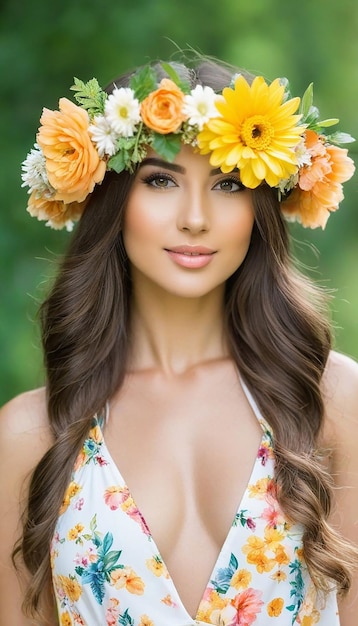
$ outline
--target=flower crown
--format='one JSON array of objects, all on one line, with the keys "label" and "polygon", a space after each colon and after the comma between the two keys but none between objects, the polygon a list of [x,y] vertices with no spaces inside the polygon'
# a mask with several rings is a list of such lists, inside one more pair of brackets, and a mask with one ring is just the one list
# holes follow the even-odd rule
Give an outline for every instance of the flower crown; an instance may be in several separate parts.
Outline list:
[{"label": "flower crown", "polygon": [[69,231],[81,215],[88,198],[96,185],[101,183],[107,170],[134,172],[150,147],[167,161],[173,161],[184,142],[203,154],[209,154],[211,164],[226,173],[239,168],[242,184],[252,190],[264,182],[277,189],[283,213],[289,220],[296,220],[311,228],[324,227],[331,212],[336,210],[343,197],[342,183],[350,179],[354,172],[354,164],[347,151],[336,145],[355,141],[350,135],[343,133],[326,134],[325,129],[337,123],[338,119],[319,120],[319,110],[313,104],[313,89],[311,83],[302,98],[291,98],[286,79],[276,79],[268,85],[263,77],[257,76],[250,85],[241,73],[234,76],[230,85],[217,95],[211,87],[198,85],[193,89],[179,77],[171,64],[161,63],[167,75],[158,85],[156,71],[149,65],[132,75],[128,87],[115,87],[110,95],[101,88],[95,78],[85,83],[77,79],[72,87],[78,105],[65,98],[59,100],[59,111],[43,110],[35,145],[22,165],[23,186],[29,186],[28,212],[55,229],[66,227]]}]

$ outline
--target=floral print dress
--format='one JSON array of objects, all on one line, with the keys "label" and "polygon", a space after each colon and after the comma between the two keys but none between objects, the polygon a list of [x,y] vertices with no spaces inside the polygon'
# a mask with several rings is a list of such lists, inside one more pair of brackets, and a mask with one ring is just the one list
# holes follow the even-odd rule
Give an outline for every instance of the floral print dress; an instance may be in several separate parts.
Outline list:
[{"label": "floral print dress", "polygon": [[257,406],[247,388],[242,386],[262,427],[262,439],[248,485],[210,577],[195,618],[190,617],[184,606],[142,514],[133,499],[124,479],[109,453],[102,432],[103,418],[96,418],[75,464],[71,480],[66,491],[51,546],[51,559],[54,589],[60,626],[217,626],[339,626],[336,595],[333,591],[325,597],[316,592],[305,566],[302,551],[302,527],[288,523],[276,500],[271,429],[260,414]]}]

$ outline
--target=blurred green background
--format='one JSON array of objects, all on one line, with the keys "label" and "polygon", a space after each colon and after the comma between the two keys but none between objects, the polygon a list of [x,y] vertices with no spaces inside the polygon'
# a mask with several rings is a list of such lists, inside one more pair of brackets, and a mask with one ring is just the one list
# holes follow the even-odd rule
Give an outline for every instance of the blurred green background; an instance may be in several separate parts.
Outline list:
[{"label": "blurred green background", "polygon": [[[43,106],[57,108],[59,96],[71,97],[70,87],[74,76],[87,80],[95,76],[103,86],[123,71],[154,58],[169,58],[178,46],[185,49],[189,46],[272,79],[278,76],[289,76],[292,94],[301,95],[308,84],[314,81],[315,101],[323,117],[338,117],[341,121],[339,129],[358,137],[357,99],[358,93],[358,0],[295,0],[117,0],[64,0],[54,3],[47,0],[2,0],[0,7],[0,52],[1,100],[0,131],[2,150],[0,192],[1,196],[0,265],[1,312],[0,321],[0,404],[21,391],[42,384],[42,361],[36,317],[38,304],[44,294],[57,259],[68,241],[68,233],[52,231],[26,213],[27,193],[21,188],[20,165],[33,144]],[[296,226],[292,228],[297,254],[306,269],[320,284],[335,291],[331,309],[336,332],[336,348],[358,359],[358,292],[357,288],[358,246],[357,175],[345,187],[345,199],[339,211],[331,217],[325,231],[309,231]],[[350,153],[357,163],[357,144],[351,144]]]}]

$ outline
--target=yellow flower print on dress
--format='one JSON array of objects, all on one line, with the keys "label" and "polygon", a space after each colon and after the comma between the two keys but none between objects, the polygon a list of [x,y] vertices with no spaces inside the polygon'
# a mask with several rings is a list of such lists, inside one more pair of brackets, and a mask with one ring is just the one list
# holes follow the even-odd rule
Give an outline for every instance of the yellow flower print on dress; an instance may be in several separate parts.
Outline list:
[{"label": "yellow flower print on dress", "polygon": [[155,626],[154,622],[146,615],[142,615],[140,619],[139,626]]},{"label": "yellow flower print on dress", "polygon": [[265,497],[267,492],[270,479],[266,477],[260,479],[253,484],[248,486],[249,493],[249,497],[252,498],[259,498],[261,499]]},{"label": "yellow flower print on dress", "polygon": [[271,617],[278,617],[281,613],[284,605],[284,601],[282,597],[278,597],[269,602],[267,606],[267,612],[270,618]]},{"label": "yellow flower print on dress", "polygon": [[124,588],[132,594],[141,595],[144,593],[144,589],[145,585],[142,579],[136,574],[132,568],[128,567],[119,568],[111,572],[110,577],[111,582],[115,588],[119,589]]},{"label": "yellow flower print on dress", "polygon": [[252,574],[246,569],[239,569],[233,576],[231,580],[231,584],[234,588],[238,590],[247,588],[250,584],[252,579]]},{"label": "yellow flower print on dress", "polygon": [[76,526],[75,526],[69,530],[67,534],[67,538],[71,541],[72,540],[76,540],[81,532],[84,530],[84,526],[81,524],[76,524]]},{"label": "yellow flower print on dress", "polygon": [[80,597],[82,593],[82,587],[78,582],[75,577],[70,577],[58,575],[56,581],[58,588],[62,590],[63,594],[72,602],[77,601]]},{"label": "yellow flower print on dress", "polygon": [[72,620],[70,615],[67,611],[61,615],[61,626],[72,626]]},{"label": "yellow flower print on dress", "polygon": [[169,574],[166,567],[161,558],[158,554],[150,559],[146,559],[146,565],[149,570],[157,577],[164,576],[165,578],[169,578]]},{"label": "yellow flower print on dress", "polygon": [[78,494],[81,490],[81,486],[74,481],[71,481],[66,490],[61,507],[60,508],[59,515],[62,515],[67,509],[70,504],[72,498]]}]

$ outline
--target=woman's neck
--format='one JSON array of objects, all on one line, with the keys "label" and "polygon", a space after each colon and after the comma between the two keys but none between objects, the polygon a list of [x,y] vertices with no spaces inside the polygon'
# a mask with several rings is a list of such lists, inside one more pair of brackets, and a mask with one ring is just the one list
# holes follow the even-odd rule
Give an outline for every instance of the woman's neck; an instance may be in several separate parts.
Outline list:
[{"label": "woman's neck", "polygon": [[227,356],[228,352],[226,346],[224,327],[224,285],[200,298],[187,298],[179,297],[157,288],[134,290],[131,312],[131,353],[130,370],[147,369],[159,369],[168,375],[174,375],[179,374],[202,362]]}]

